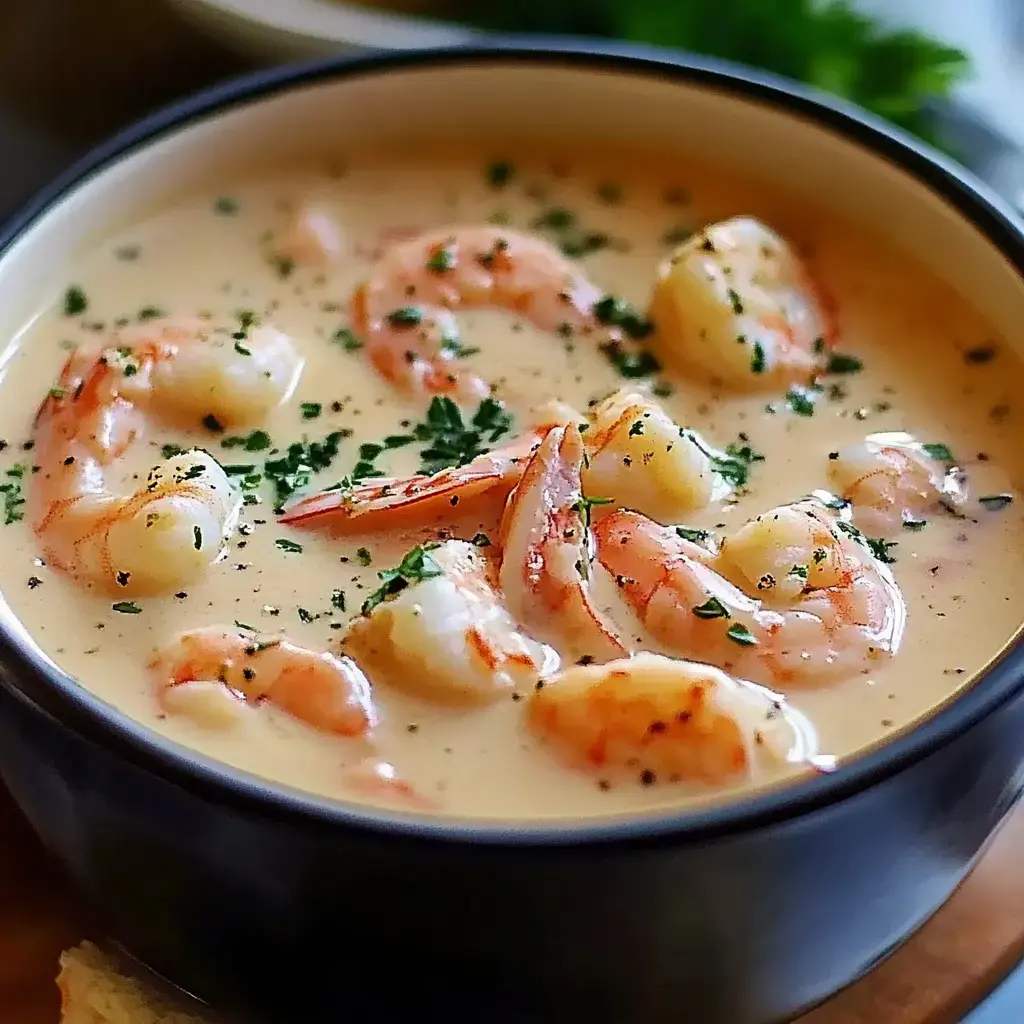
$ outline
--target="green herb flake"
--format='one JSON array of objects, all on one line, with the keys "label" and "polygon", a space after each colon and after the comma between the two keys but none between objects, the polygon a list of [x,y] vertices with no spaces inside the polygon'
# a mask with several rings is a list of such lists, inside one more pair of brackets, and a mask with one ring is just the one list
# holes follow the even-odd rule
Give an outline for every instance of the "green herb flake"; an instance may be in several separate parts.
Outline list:
[{"label": "green herb flake", "polygon": [[744,306],[738,293],[733,288],[727,288],[727,297],[734,314],[738,316],[744,314]]},{"label": "green herb flake", "polygon": [[442,245],[431,254],[426,263],[425,268],[428,272],[439,274],[447,273],[453,270],[456,264],[455,253],[448,245]]},{"label": "green herb flake", "polygon": [[149,320],[167,316],[166,311],[159,307],[150,305],[141,308],[137,314],[137,319],[142,322]]},{"label": "green herb flake", "polygon": [[949,447],[943,443],[926,443],[921,446],[926,453],[935,460],[950,463],[955,462],[955,458]]},{"label": "green herb flake", "polygon": [[[297,491],[308,486],[313,475],[330,467],[339,453],[341,441],[349,434],[342,431],[336,431],[329,434],[321,441],[305,441],[292,443],[281,457],[264,462],[263,473],[274,487],[277,504],[281,504]],[[252,450],[247,443],[246,450]]]},{"label": "green herb flake", "polygon": [[303,420],[310,420],[318,418],[322,412],[322,404],[318,402],[301,402],[300,407],[301,415]]},{"label": "green herb flake", "polygon": [[852,374],[860,372],[863,368],[863,362],[857,357],[847,354],[832,352],[829,357],[826,369],[826,373],[831,374]]},{"label": "green herb flake", "polygon": [[485,169],[485,179],[490,187],[494,189],[504,189],[512,180],[515,174],[514,165],[508,161],[498,160],[488,164]]},{"label": "green herb flake", "polygon": [[609,294],[603,297],[594,304],[593,309],[594,316],[602,325],[621,328],[626,335],[635,340],[639,340],[650,334],[652,329],[650,322],[621,297]]},{"label": "green herb flake", "polygon": [[815,400],[821,389],[808,387],[792,386],[786,394],[786,403],[789,409],[796,414],[803,417],[813,417],[815,409]]},{"label": "green herb flake", "polygon": [[890,554],[890,549],[897,547],[897,542],[892,541],[888,541],[882,538],[865,538],[867,546],[876,560],[884,564],[892,564],[896,562],[896,558]]},{"label": "green herb flake", "polygon": [[728,611],[718,598],[711,596],[706,602],[691,609],[692,613],[699,618],[704,619],[729,618],[730,616]]},{"label": "green herb flake", "polygon": [[197,524],[193,528],[193,543],[194,547],[197,551],[202,549],[203,537],[201,528]]},{"label": "green herb flake", "polygon": [[1010,505],[1014,499],[1012,494],[1006,493],[997,493],[979,497],[978,501],[983,507],[989,511],[998,511],[1003,509]]},{"label": "green herb flake", "polygon": [[346,594],[341,588],[332,590],[330,601],[332,607],[341,612],[345,612],[346,608]]},{"label": "green herb flake", "polygon": [[363,344],[350,329],[342,327],[336,330],[332,336],[332,341],[341,345],[345,351],[354,352],[362,348]]},{"label": "green herb flake", "polygon": [[185,449],[174,443],[166,443],[161,446],[161,453],[164,460],[173,458],[184,453]]},{"label": "green herb flake", "polygon": [[904,518],[902,524],[904,529],[914,532],[918,532],[927,526],[927,520],[923,519],[909,518]]},{"label": "green herb flake", "polygon": [[637,379],[649,377],[661,371],[662,366],[655,356],[646,350],[630,351],[617,341],[612,341],[600,345],[600,350],[609,362],[624,379]]},{"label": "green herb flake", "polygon": [[226,196],[222,196],[215,199],[213,205],[214,212],[219,215],[226,216],[232,216],[237,214],[239,210],[239,203],[233,198]]},{"label": "green herb flake", "polygon": [[126,614],[140,614],[142,610],[141,606],[132,601],[120,601],[112,604],[112,610],[119,613]]},{"label": "green herb flake", "polygon": [[[377,607],[411,585],[443,575],[443,571],[428,552],[437,545],[420,545],[410,550],[395,568],[378,571],[378,577],[382,582],[381,587],[367,598],[362,605],[362,613],[367,616]],[[362,560],[364,565],[369,565],[368,552],[367,561]]]},{"label": "green herb flake", "polygon": [[466,465],[475,458],[489,450],[488,446],[512,431],[513,421],[502,403],[492,398],[483,399],[468,425],[459,408],[450,398],[437,396],[431,401],[425,421],[416,425],[413,430],[414,439],[427,444],[420,452],[421,464],[419,473],[432,475],[445,469]]},{"label": "green herb flake", "polygon": [[742,646],[752,646],[757,644],[757,639],[743,623],[733,623],[726,632],[726,636],[734,642]]},{"label": "green herb flake", "polygon": [[422,322],[423,315],[420,308],[413,306],[408,306],[393,310],[388,314],[386,318],[388,322],[392,327],[401,328],[409,328],[417,326]]},{"label": "green herb flake", "polygon": [[247,451],[253,452],[264,451],[272,446],[271,436],[265,430],[254,430],[249,435],[241,436],[231,436],[223,439],[220,443],[222,448],[243,448]]},{"label": "green herb flake", "polygon": [[762,345],[758,340],[754,344],[751,359],[751,371],[755,374],[763,374],[766,367],[765,353]]},{"label": "green herb flake", "polygon": [[234,340],[234,349],[236,353],[245,356],[251,356],[252,353],[250,349],[243,344],[241,340]]},{"label": "green herb flake", "polygon": [[691,528],[683,526],[678,526],[674,528],[676,533],[681,539],[697,543],[703,543],[707,541],[710,536],[709,531],[701,529]]},{"label": "green herb flake", "polygon": [[711,453],[711,460],[712,467],[727,483],[736,488],[742,488],[747,485],[751,469],[754,463],[764,461],[764,456],[747,443],[730,443],[726,448],[724,455]]},{"label": "green herb flake", "polygon": [[89,301],[83,289],[77,285],[71,285],[65,291],[63,301],[63,311],[65,316],[70,317],[81,315],[89,309]]},{"label": "green herb flake", "polygon": [[10,525],[23,519],[25,500],[23,496],[21,483],[26,471],[26,464],[16,463],[6,470],[4,474],[4,482],[0,484],[0,492],[3,496],[4,525]]},{"label": "green herb flake", "polygon": [[369,550],[364,547],[357,548],[356,555],[357,559],[361,565],[365,567],[370,565],[372,562],[372,556]]},{"label": "green herb flake", "polygon": [[288,553],[302,553],[303,546],[287,538],[277,538],[275,541],[275,546],[282,551]]},{"label": "green herb flake", "polygon": [[613,504],[613,499],[605,497],[599,497],[597,496],[591,497],[582,496],[570,506],[571,510],[578,513],[585,528],[589,528],[592,520],[592,510],[594,507]]},{"label": "green herb flake", "polygon": [[208,430],[215,433],[222,433],[225,428],[213,413],[206,415],[201,421],[203,426]]}]

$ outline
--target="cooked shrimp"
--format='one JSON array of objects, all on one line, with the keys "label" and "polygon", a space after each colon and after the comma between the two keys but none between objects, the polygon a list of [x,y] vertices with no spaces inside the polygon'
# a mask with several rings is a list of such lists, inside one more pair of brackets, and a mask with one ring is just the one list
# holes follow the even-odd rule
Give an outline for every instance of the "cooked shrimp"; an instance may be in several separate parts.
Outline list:
[{"label": "cooked shrimp", "polygon": [[282,637],[263,635],[241,627],[211,626],[183,632],[154,654],[149,666],[158,687],[158,695],[169,711],[182,706],[174,700],[174,688],[199,684],[217,684],[250,705],[266,701],[316,729],[345,737],[365,737],[378,722],[368,681],[352,659],[301,647]]},{"label": "cooked shrimp", "polygon": [[782,699],[770,691],[737,680],[709,665],[647,653],[597,666],[573,666],[546,681],[531,697],[526,713],[529,728],[572,765],[614,776],[628,774],[648,786],[657,782],[690,782],[717,785],[753,777],[763,760],[779,762],[808,760],[814,748],[813,735],[800,716],[791,716]]},{"label": "cooked shrimp", "polygon": [[369,758],[343,769],[341,775],[344,789],[356,795],[378,802],[394,805],[400,809],[421,810],[440,810],[440,802],[424,795],[402,776],[393,764],[378,758]]},{"label": "cooked shrimp", "polygon": [[861,529],[874,536],[891,536],[900,532],[905,524],[919,523],[923,515],[943,506],[955,511],[964,505],[967,499],[966,477],[960,469],[953,465],[944,446],[923,445],[906,432],[869,434],[863,442],[847,446],[829,456],[828,470],[831,481],[843,498],[852,503],[854,520]]},{"label": "cooked shrimp", "polygon": [[780,686],[815,684],[866,671],[895,652],[901,642],[906,612],[902,595],[889,570],[872,556],[860,533],[815,500],[809,499],[767,511],[724,540],[718,554],[632,512],[618,512],[599,521],[595,528],[598,558],[615,578],[626,601],[636,610],[649,633],[671,652],[712,663],[753,681]]},{"label": "cooked shrimp", "polygon": [[540,673],[553,670],[558,660],[551,650],[525,636],[506,610],[494,586],[492,569],[480,550],[466,541],[450,541],[428,548],[414,548],[397,568],[380,574],[385,586],[364,607],[364,616],[354,620],[342,644],[365,666],[372,679],[430,700],[465,705],[486,703],[503,694],[524,693],[534,685]]},{"label": "cooked shrimp", "polygon": [[351,302],[351,321],[377,371],[395,386],[415,394],[453,394],[461,398],[481,398],[490,393],[486,382],[459,364],[459,329],[451,310],[467,307],[498,306],[525,317],[542,329],[590,332],[595,326],[594,306],[603,295],[557,248],[544,240],[504,228],[485,226],[456,226],[432,231],[388,249],[368,280],[357,289]]},{"label": "cooked shrimp", "polygon": [[384,478],[350,488],[329,490],[301,499],[288,508],[278,521],[297,526],[325,526],[340,534],[417,527],[467,512],[498,512],[522,475],[532,452],[540,442],[543,433],[528,432],[506,446],[486,452],[462,466],[444,470],[431,476],[420,475],[404,478]]},{"label": "cooked shrimp", "polygon": [[617,507],[627,506],[662,522],[678,521],[688,512],[704,506],[729,490],[714,470],[712,449],[691,431],[681,430],[655,400],[623,388],[601,402],[591,413],[591,425],[584,437],[589,458],[582,471],[583,489],[589,495],[610,498]]},{"label": "cooked shrimp", "polygon": [[649,313],[655,328],[649,345],[664,363],[688,371],[698,369],[725,387],[745,389],[779,388],[795,383],[807,383],[825,368],[835,331],[817,289],[795,252],[781,237],[753,218],[739,217],[705,227],[688,240],[659,268]]},{"label": "cooked shrimp", "polygon": [[336,218],[330,213],[316,205],[305,204],[297,210],[282,237],[274,246],[273,254],[277,259],[289,261],[293,265],[321,268],[337,260],[343,252],[343,236]]},{"label": "cooked shrimp", "polygon": [[553,428],[538,447],[509,501],[499,531],[503,550],[500,574],[501,589],[512,615],[538,636],[568,647],[578,656],[604,662],[627,652],[612,628],[593,606],[587,589],[590,564],[589,513],[582,494],[580,477],[584,456],[583,440],[576,424]]},{"label": "cooked shrimp", "polygon": [[531,427],[518,437],[503,446],[483,453],[465,465],[444,470],[431,476],[419,475],[403,478],[375,478],[373,482],[349,488],[333,488],[299,500],[288,508],[279,521],[293,525],[325,526],[340,534],[421,527],[441,519],[472,512],[497,517],[510,493],[522,476],[530,456],[552,425],[581,417],[563,403],[547,403],[533,411]]},{"label": "cooked shrimp", "polygon": [[289,340],[269,327],[244,331],[243,355],[228,335],[224,341],[200,321],[156,321],[118,335],[110,345],[77,349],[70,357],[36,417],[35,452],[39,470],[31,479],[29,514],[49,564],[76,577],[127,594],[166,592],[197,579],[220,553],[237,515],[240,500],[217,461],[199,448],[168,459],[151,471],[144,486],[128,496],[112,492],[108,477],[120,458],[143,433],[149,415],[192,426],[209,417],[221,428],[255,421],[290,393],[302,365]]}]

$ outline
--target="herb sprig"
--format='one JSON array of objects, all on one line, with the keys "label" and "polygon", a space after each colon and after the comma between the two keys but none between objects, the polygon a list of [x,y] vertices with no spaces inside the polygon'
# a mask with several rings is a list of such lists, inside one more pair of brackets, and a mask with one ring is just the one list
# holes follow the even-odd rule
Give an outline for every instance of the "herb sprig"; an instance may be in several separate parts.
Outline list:
[{"label": "herb sprig", "polygon": [[368,615],[379,605],[392,598],[412,584],[443,575],[443,570],[430,555],[429,551],[439,546],[436,543],[416,546],[407,553],[396,567],[379,571],[377,576],[383,584],[365,600],[361,608],[363,615]]}]

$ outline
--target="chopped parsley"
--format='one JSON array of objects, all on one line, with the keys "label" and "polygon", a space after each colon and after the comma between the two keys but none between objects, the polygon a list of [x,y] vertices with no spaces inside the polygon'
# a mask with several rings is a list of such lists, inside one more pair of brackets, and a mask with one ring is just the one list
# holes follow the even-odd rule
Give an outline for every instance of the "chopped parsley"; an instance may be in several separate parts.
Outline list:
[{"label": "chopped parsley", "polygon": [[718,598],[711,596],[706,602],[691,609],[693,614],[699,618],[706,619],[726,618],[730,617],[728,611]]},{"label": "chopped parsley", "polygon": [[144,306],[137,312],[137,320],[144,321],[160,318],[166,316],[166,311],[156,306]]},{"label": "chopped parsley", "polygon": [[710,535],[709,531],[701,529],[691,528],[683,526],[676,526],[675,531],[680,538],[689,541],[697,543],[702,543],[706,541]]},{"label": "chopped parsley", "polygon": [[759,375],[763,373],[766,367],[765,353],[762,344],[757,341],[754,344],[751,359],[751,371],[755,374]]},{"label": "chopped parsley", "polygon": [[810,417],[814,415],[816,397],[821,393],[821,388],[813,387],[792,386],[786,394],[786,404],[795,414],[805,417]]},{"label": "chopped parsley", "polygon": [[592,507],[613,504],[613,499],[605,497],[590,497],[582,496],[570,506],[571,510],[578,513],[585,528],[589,528],[592,520]]},{"label": "chopped parsley", "polygon": [[927,524],[927,520],[923,519],[909,518],[903,518],[903,528],[914,532],[917,532],[925,528]]},{"label": "chopped parsley", "polygon": [[208,430],[215,433],[222,433],[225,428],[213,413],[205,415],[202,421],[202,425]]},{"label": "chopped parsley", "polygon": [[951,463],[955,461],[955,457],[948,446],[942,443],[926,443],[921,446],[928,455],[936,460]]},{"label": "chopped parsley", "polygon": [[113,603],[111,607],[113,611],[125,614],[139,614],[142,610],[141,606],[132,601],[122,601]]},{"label": "chopped parsley", "polygon": [[331,340],[341,345],[347,351],[356,351],[362,348],[363,344],[349,328],[342,327],[337,329],[332,336]]},{"label": "chopped parsley", "polygon": [[864,538],[868,548],[875,559],[884,564],[891,564],[896,562],[896,558],[890,554],[890,549],[897,546],[897,542],[891,541],[887,541],[882,538]]},{"label": "chopped parsley", "polygon": [[629,437],[643,435],[644,429],[643,421],[639,419],[632,423],[629,429],[628,434]]},{"label": "chopped parsley", "polygon": [[443,575],[443,570],[428,553],[436,545],[427,545],[415,546],[403,558],[397,567],[379,571],[377,576],[383,584],[363,602],[362,613],[367,616],[377,607],[411,585],[425,580]]},{"label": "chopped parsley", "polygon": [[757,644],[757,639],[743,623],[733,623],[726,632],[726,636],[731,640],[736,643],[743,646],[751,646]]},{"label": "chopped parsley", "polygon": [[485,170],[485,178],[490,187],[494,189],[503,189],[511,182],[515,174],[515,169],[513,164],[507,161],[500,160],[489,163]]},{"label": "chopped parsley", "polygon": [[193,543],[196,550],[201,550],[203,541],[202,532],[200,526],[196,525],[193,528]]},{"label": "chopped parsley", "polygon": [[344,612],[346,609],[346,598],[344,590],[340,589],[333,589],[330,600],[331,606],[339,611]]},{"label": "chopped parsley", "polygon": [[392,327],[401,328],[409,328],[417,326],[422,322],[423,313],[420,308],[413,306],[409,306],[396,309],[387,314],[386,318],[388,322]]},{"label": "chopped parsley", "polygon": [[1013,495],[1008,493],[999,493],[979,497],[978,502],[985,508],[990,511],[998,511],[1003,509],[1010,505],[1013,501]]},{"label": "chopped parsley", "polygon": [[600,351],[623,378],[628,379],[637,379],[651,376],[657,373],[663,368],[655,356],[646,350],[630,351],[617,341],[610,341],[600,345]]},{"label": "chopped parsley", "polygon": [[432,273],[440,274],[452,271],[456,265],[456,259],[454,251],[451,249],[449,244],[445,244],[433,250],[425,265],[425,269]]},{"label": "chopped parsley", "polygon": [[276,547],[286,553],[302,553],[303,546],[287,538],[278,538],[274,541]]},{"label": "chopped parsley", "polygon": [[748,444],[738,445],[731,442],[726,448],[724,456],[712,454],[711,460],[714,470],[728,483],[734,487],[739,488],[746,486],[752,465],[756,462],[764,461],[764,456],[756,451]]},{"label": "chopped parsley", "polygon": [[[329,434],[321,441],[295,442],[289,446],[282,457],[265,461],[263,473],[274,486],[276,500],[279,506],[293,494],[309,484],[313,474],[326,469],[331,465],[338,454],[341,440],[348,435],[342,431],[336,431]],[[246,449],[251,450],[246,443]]]},{"label": "chopped parsley", "polygon": [[276,254],[271,257],[271,264],[279,277],[283,280],[289,278],[295,269],[295,261],[290,257],[280,254]]},{"label": "chopped parsley", "polygon": [[734,315],[742,315],[744,312],[744,306],[737,292],[730,287],[727,291],[727,296]]},{"label": "chopped parsley", "polygon": [[239,207],[237,200],[227,196],[221,196],[214,201],[213,208],[215,213],[226,216],[232,216],[238,213]]},{"label": "chopped parsley", "polygon": [[650,334],[652,324],[622,298],[612,295],[606,295],[594,304],[593,312],[598,321],[606,326],[621,328],[628,337],[638,340]]},{"label": "chopped parsley", "polygon": [[161,446],[161,454],[164,459],[170,459],[175,457],[184,453],[185,449],[174,443],[166,443]]},{"label": "chopped parsley", "polygon": [[858,358],[851,355],[836,352],[832,352],[829,357],[826,369],[826,373],[833,374],[851,374],[860,372],[863,368],[863,362]]},{"label": "chopped parsley", "polygon": [[77,285],[71,285],[65,290],[63,302],[63,309],[64,315],[70,317],[79,315],[85,312],[88,308],[89,304],[87,296],[81,287]]},{"label": "chopped parsley", "polygon": [[805,581],[808,579],[809,573],[809,567],[806,565],[793,565],[787,574],[789,576]]},{"label": "chopped parsley", "polygon": [[322,412],[322,404],[317,402],[304,402],[300,404],[301,415],[304,420],[310,420],[318,418]]},{"label": "chopped parsley", "polygon": [[484,398],[467,426],[457,405],[449,397],[434,397],[429,405],[426,420],[414,426],[413,435],[417,441],[428,442],[420,454],[421,459],[420,474],[432,475],[444,469],[465,465],[488,450],[488,446],[512,430],[513,421],[502,403],[492,398]]},{"label": "chopped parsley", "polygon": [[269,434],[263,430],[255,430],[244,436],[230,436],[223,439],[220,443],[222,448],[243,448],[247,451],[254,452],[266,450],[272,446],[272,440]]},{"label": "chopped parsley", "polygon": [[356,557],[362,566],[369,566],[372,562],[372,557],[370,551],[364,547],[359,547],[356,552]]},{"label": "chopped parsley", "polygon": [[4,483],[0,484],[0,491],[3,495],[3,502],[4,524],[9,525],[22,520],[24,516],[24,510],[25,500],[22,493],[22,481],[26,468],[25,464],[17,463],[6,470],[4,475],[6,479]]}]

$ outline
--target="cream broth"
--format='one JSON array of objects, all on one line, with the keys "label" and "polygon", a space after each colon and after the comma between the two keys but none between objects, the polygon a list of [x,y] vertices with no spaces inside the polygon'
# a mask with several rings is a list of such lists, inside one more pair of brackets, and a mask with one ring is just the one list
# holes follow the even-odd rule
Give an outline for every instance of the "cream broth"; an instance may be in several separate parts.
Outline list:
[{"label": "cream broth", "polygon": [[[598,285],[644,308],[657,263],[696,226],[741,212],[756,215],[799,246],[837,304],[841,350],[862,358],[862,372],[828,378],[810,417],[793,412],[780,394],[717,394],[704,383],[660,375],[674,390],[660,400],[671,416],[722,448],[743,434],[765,460],[753,465],[748,488],[734,505],[715,505],[688,518],[688,526],[732,529],[770,507],[827,486],[827,453],[873,432],[903,430],[952,449],[978,495],[1019,487],[1019,362],[962,300],[895,251],[834,218],[711,172],[643,177],[612,172],[600,160],[559,166],[518,161],[510,180],[497,187],[484,159],[407,154],[356,161],[343,170],[237,183],[157,215],[97,248],[73,268],[3,355],[0,473],[31,461],[32,417],[72,346],[108,330],[120,318],[139,319],[157,311],[203,317],[230,329],[238,309],[252,310],[293,338],[306,362],[296,393],[262,425],[277,449],[344,430],[337,457],[312,483],[324,487],[353,470],[360,444],[405,432],[424,415],[424,402],[403,399],[339,338],[352,288],[367,275],[385,232],[494,220],[572,243],[599,232],[612,240],[582,260]],[[128,606],[39,565],[39,544],[24,518],[0,529],[5,600],[46,654],[90,690],[157,732],[247,771],[330,797],[361,799],[342,785],[342,770],[368,753],[364,742],[324,736],[266,703],[240,725],[215,731],[161,710],[145,667],[153,651],[177,631],[235,620],[318,649],[336,649],[344,627],[379,584],[378,571],[394,566],[422,534],[335,538],[275,523],[273,489],[265,482],[254,490],[223,558],[200,583],[174,596],[135,598]],[[898,537],[892,569],[909,606],[905,637],[898,655],[875,672],[815,690],[791,688],[788,701],[813,724],[820,753],[844,759],[889,738],[948,700],[1003,647],[1020,625],[1024,574],[1024,510],[1019,502],[963,520],[938,514]],[[421,701],[381,685],[374,688],[382,719],[372,748],[452,815],[516,818],[618,814],[687,801],[728,798],[737,788],[705,790],[690,785],[599,784],[599,777],[564,767],[524,730],[522,705],[504,698],[482,709],[454,710]],[[587,339],[563,340],[501,311],[460,313],[461,343],[481,350],[468,359],[484,379],[498,383],[518,424],[539,401],[556,397],[582,409],[627,382]],[[312,200],[342,225],[345,257],[325,270],[289,266],[272,255],[295,207]],[[228,466],[251,465],[258,474],[272,451],[223,446],[224,434],[153,429],[124,459],[123,487],[133,488],[167,443],[203,446]],[[376,465],[396,475],[416,470],[420,444],[381,454]],[[468,519],[451,523],[458,537],[495,534],[497,522]],[[559,227],[566,209],[577,217],[572,228]],[[602,580],[602,607],[615,602]]]}]

